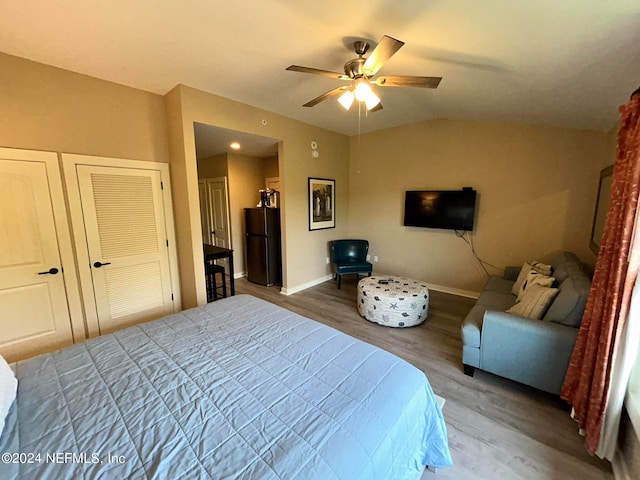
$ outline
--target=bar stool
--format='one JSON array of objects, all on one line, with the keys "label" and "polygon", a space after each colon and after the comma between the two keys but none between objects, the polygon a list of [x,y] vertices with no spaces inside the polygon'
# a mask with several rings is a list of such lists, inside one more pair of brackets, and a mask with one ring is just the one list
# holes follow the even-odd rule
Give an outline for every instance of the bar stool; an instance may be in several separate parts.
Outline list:
[{"label": "bar stool", "polygon": [[[217,301],[220,288],[222,291],[222,299],[227,297],[225,270],[223,266],[212,263],[206,263],[205,266],[206,283],[207,295],[207,302]],[[216,280],[216,274],[220,274],[221,283],[219,286]]]}]

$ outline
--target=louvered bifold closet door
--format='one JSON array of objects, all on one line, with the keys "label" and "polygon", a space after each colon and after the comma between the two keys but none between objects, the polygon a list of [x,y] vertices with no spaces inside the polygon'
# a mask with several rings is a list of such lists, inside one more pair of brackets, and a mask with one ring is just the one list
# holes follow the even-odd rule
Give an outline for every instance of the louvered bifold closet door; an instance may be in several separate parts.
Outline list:
[{"label": "louvered bifold closet door", "polygon": [[98,318],[101,334],[136,323],[172,313],[172,298],[168,251],[161,188],[161,180],[159,171],[78,165],[77,169],[80,192]]}]

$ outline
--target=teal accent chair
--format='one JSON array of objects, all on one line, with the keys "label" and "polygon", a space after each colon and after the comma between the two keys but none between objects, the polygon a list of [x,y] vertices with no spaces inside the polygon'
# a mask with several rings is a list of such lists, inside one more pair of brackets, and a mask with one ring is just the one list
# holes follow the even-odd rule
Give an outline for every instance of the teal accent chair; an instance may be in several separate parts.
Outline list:
[{"label": "teal accent chair", "polygon": [[343,274],[354,274],[358,277],[360,273],[370,276],[372,272],[372,264],[366,260],[369,247],[368,240],[349,239],[333,240],[330,244],[332,263],[332,267],[334,274],[334,280],[337,280],[339,290],[341,287],[341,279]]}]

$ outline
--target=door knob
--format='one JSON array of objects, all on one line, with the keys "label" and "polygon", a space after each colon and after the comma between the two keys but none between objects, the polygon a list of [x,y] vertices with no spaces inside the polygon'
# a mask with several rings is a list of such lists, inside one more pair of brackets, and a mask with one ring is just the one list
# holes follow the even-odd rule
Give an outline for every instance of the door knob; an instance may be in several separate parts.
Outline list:
[{"label": "door knob", "polygon": [[98,261],[93,264],[93,265],[95,268],[99,268],[106,265],[110,265],[111,263],[112,262],[108,262],[102,263]]},{"label": "door knob", "polygon": [[49,274],[54,275],[58,273],[60,269],[53,267],[48,270],[43,272],[40,272],[37,274],[42,275]]}]

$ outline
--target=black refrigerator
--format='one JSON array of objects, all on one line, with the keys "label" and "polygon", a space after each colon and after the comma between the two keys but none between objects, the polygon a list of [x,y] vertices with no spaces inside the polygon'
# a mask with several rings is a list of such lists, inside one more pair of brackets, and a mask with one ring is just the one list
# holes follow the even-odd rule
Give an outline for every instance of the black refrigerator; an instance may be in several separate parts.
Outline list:
[{"label": "black refrigerator", "polygon": [[246,272],[248,280],[257,284],[269,286],[276,284],[281,284],[281,247],[280,224],[280,208],[258,207],[256,208],[245,208],[246,246]]}]

